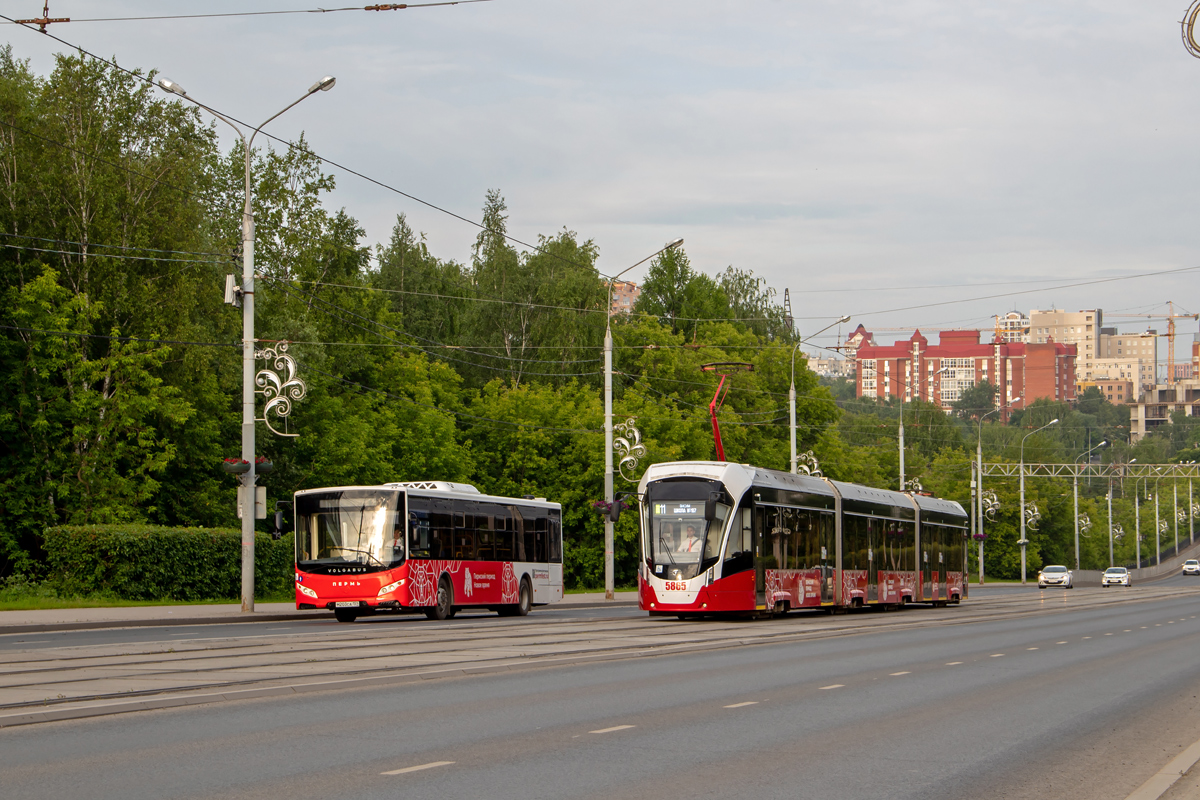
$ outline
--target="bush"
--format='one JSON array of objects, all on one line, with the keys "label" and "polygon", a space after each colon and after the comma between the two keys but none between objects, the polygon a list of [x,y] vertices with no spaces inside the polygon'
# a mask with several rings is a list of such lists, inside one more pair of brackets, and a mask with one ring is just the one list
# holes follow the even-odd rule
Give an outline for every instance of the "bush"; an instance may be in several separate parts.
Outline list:
[{"label": "bush", "polygon": [[[47,529],[42,537],[48,565],[47,584],[62,596],[104,596],[127,600],[173,600],[190,601],[238,598],[241,593],[241,531],[234,529],[174,528],[140,524],[61,526]],[[257,533],[255,543],[255,597],[291,597],[294,578],[294,545],[290,533],[277,542],[264,533]]]}]

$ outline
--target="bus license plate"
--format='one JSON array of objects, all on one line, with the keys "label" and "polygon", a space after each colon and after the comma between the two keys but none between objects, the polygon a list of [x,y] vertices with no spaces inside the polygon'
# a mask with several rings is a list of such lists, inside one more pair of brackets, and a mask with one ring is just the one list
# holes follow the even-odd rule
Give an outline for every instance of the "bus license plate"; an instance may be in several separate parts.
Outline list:
[{"label": "bus license plate", "polygon": [[335,603],[335,608],[356,608],[360,606],[359,602],[355,601],[339,601]]}]

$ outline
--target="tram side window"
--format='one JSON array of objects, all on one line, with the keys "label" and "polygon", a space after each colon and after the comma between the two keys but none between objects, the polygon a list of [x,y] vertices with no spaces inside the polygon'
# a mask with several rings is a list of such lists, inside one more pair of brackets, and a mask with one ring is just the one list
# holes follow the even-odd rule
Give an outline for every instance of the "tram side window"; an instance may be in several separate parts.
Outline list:
[{"label": "tram side window", "polygon": [[727,576],[753,568],[752,517],[753,509],[748,506],[744,506],[737,511],[737,517],[731,530],[725,553],[722,575]]},{"label": "tram side window", "polygon": [[820,565],[820,543],[819,530],[821,513],[807,509],[792,509],[792,550],[789,567],[795,569],[813,569]]},{"label": "tram side window", "polygon": [[869,520],[862,516],[847,514],[843,520],[843,567],[847,569],[862,570],[867,569],[867,550],[869,538]]},{"label": "tram side window", "polygon": [[790,509],[776,508],[767,507],[761,511],[765,516],[765,529],[767,537],[767,553],[764,566],[769,569],[790,569],[791,563],[788,557],[792,544],[792,534],[791,525],[794,523]]}]

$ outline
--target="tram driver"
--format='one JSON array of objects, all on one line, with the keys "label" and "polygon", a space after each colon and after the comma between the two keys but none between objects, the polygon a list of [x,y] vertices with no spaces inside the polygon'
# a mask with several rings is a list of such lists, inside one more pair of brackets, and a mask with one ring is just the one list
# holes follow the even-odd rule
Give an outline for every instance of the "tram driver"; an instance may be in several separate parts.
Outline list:
[{"label": "tram driver", "polygon": [[686,534],[680,543],[678,552],[685,553],[699,553],[702,543],[697,533],[695,525],[689,524],[686,528]]}]

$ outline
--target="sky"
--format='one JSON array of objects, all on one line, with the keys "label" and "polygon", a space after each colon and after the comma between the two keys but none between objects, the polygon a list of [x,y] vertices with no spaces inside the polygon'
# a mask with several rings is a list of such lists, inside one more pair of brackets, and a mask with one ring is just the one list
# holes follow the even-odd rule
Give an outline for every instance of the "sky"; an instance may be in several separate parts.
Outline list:
[{"label": "sky", "polygon": [[[180,20],[85,22],[87,18],[317,8],[303,0],[50,0],[50,15],[75,20],[49,29],[69,43],[175,80],[199,101],[257,125],[328,73],[338,79],[334,90],[313,96],[271,124],[269,132],[292,141],[303,132],[314,151],[436,206],[477,221],[488,189],[499,189],[509,205],[509,234],[530,243],[566,228],[599,245],[599,270],[613,276],[680,236],[693,267],[715,276],[731,264],[789,291],[798,333],[808,336],[848,313],[852,322],[812,340],[826,345],[861,323],[885,341],[920,329],[991,327],[993,314],[1036,308],[1100,309],[1123,332],[1167,325],[1138,315],[1200,310],[1194,291],[1200,274],[1200,65],[1180,40],[1184,1],[771,0],[501,0],[445,7]],[[401,212],[439,257],[468,261],[478,229],[454,217],[334,169],[338,187],[328,202],[361,220],[369,243],[386,242]],[[46,75],[63,45],[37,33],[4,25],[15,54]],[[0,13],[16,18],[41,16],[43,0],[0,0]],[[1178,322],[1177,356],[1188,361],[1196,321]]]}]

